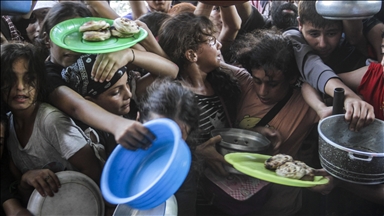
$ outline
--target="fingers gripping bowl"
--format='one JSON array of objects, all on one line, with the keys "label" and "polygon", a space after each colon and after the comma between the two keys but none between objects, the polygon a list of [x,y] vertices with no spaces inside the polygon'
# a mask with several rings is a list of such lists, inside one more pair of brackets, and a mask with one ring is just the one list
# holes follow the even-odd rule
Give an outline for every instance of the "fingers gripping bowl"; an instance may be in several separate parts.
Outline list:
[{"label": "fingers gripping bowl", "polygon": [[101,180],[101,190],[104,197],[107,201],[113,204],[126,204],[135,209],[145,210],[153,208],[163,203],[177,191],[187,176],[191,163],[191,154],[187,145],[182,138],[180,130],[177,124],[171,120],[167,119],[156,119],[143,124],[157,137],[148,150],[140,150],[132,151],[125,149],[120,145],[117,146],[108,159],[103,170]]}]

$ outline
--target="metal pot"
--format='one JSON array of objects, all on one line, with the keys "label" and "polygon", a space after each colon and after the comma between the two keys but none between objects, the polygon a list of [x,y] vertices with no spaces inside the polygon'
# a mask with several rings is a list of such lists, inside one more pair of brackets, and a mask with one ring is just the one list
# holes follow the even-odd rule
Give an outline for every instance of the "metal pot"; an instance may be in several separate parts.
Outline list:
[{"label": "metal pot", "polygon": [[165,202],[156,207],[152,209],[146,210],[142,210],[134,209],[125,204],[119,204],[116,208],[113,214],[113,216],[124,216],[128,215],[143,216],[153,215],[160,216],[177,216],[178,209],[177,206],[177,201],[174,195],[173,195]]},{"label": "metal pot", "polygon": [[382,2],[380,1],[336,1],[320,0],[316,0],[316,11],[322,16],[326,19],[342,20],[351,19],[365,19],[370,17],[374,15],[380,11]]},{"label": "metal pot", "polygon": [[353,132],[348,129],[349,123],[345,121],[343,113],[339,115],[334,115],[321,120],[318,125],[319,139],[319,154],[321,165],[327,172],[336,177],[345,181],[361,184],[377,184],[384,183],[384,121],[377,119],[371,124],[365,127],[358,132]]},{"label": "metal pot", "polygon": [[[216,147],[217,151],[224,156],[229,153],[240,152],[261,153],[261,154],[265,153],[270,146],[270,141],[266,137],[259,133],[252,131],[243,129],[229,128],[224,128],[222,129],[216,129],[210,132],[212,136],[221,135],[222,140]],[[230,173],[239,174],[243,174],[232,167],[228,166],[223,167]]]}]

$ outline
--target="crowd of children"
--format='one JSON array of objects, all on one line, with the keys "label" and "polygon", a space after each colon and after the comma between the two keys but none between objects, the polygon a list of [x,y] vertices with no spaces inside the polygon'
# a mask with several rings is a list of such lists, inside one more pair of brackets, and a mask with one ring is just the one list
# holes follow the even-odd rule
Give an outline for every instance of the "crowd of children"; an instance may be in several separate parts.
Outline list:
[{"label": "crowd of children", "polygon": [[[1,41],[1,180],[2,213],[9,215],[26,215],[31,214],[26,208],[29,197],[35,188],[42,196],[52,196],[60,191],[60,181],[54,172],[68,170],[81,172],[99,184],[104,163],[118,143],[130,150],[150,148],[155,136],[142,124],[153,119],[164,117],[175,120],[194,157],[186,180],[175,194],[179,215],[381,215],[384,211],[384,185],[359,185],[345,182],[330,175],[321,169],[318,159],[316,126],[319,120],[331,115],[332,107],[329,98],[333,97],[335,88],[345,89],[344,111],[351,130],[356,132],[376,119],[384,120],[384,19],[376,15],[365,20],[327,20],[317,13],[314,1],[200,1],[196,2],[156,1],[129,1],[133,10],[125,15],[148,32],[148,37],[131,47],[114,52],[98,54],[80,53],[58,46],[49,36],[54,26],[69,19],[84,17],[99,17],[114,19],[120,16],[109,6],[109,1],[32,1],[31,11],[27,14],[11,16],[2,12]],[[306,189],[270,183],[260,184],[260,180],[245,176],[235,177],[250,184],[246,191],[229,183],[223,187],[234,176],[223,167],[228,164],[216,148],[222,137],[211,137],[211,131],[220,128],[238,128],[259,132],[271,141],[270,155],[282,153],[304,161],[330,180],[328,184]],[[364,43],[356,43],[350,29],[357,22]],[[105,215],[112,215],[116,206],[106,203]],[[60,164],[59,169],[47,168],[50,163]],[[372,32],[381,32],[381,38]],[[229,190],[239,195],[231,196]]]}]

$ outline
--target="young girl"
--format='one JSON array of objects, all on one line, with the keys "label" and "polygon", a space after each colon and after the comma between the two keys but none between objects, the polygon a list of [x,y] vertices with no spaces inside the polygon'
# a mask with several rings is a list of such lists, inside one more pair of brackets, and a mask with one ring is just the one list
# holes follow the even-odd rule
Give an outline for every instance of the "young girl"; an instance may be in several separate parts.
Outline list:
[{"label": "young girl", "polygon": [[[181,130],[183,139],[185,140],[189,146],[193,146],[194,133],[198,127],[199,109],[197,104],[197,100],[192,92],[182,86],[180,82],[176,81],[172,81],[169,79],[159,79],[149,86],[147,90],[147,94],[141,99],[139,103],[140,117],[143,122],[158,118],[168,118],[174,120],[179,126]],[[181,186],[175,194],[177,200],[178,210],[178,215],[196,215],[196,211],[195,209],[197,192],[196,189],[196,175],[195,170],[191,167],[185,180]]]},{"label": "young girl", "polygon": [[45,73],[44,60],[40,58],[41,54],[32,44],[12,43],[1,45],[1,96],[8,106],[11,111],[9,118],[9,135],[7,146],[11,156],[11,164],[15,164],[13,172],[20,181],[20,189],[26,194],[31,193],[34,188],[43,196],[53,196],[53,193],[58,191],[60,183],[56,175],[50,169],[42,169],[44,166],[53,162],[63,165],[64,169],[82,172],[98,183],[101,172],[101,168],[95,155],[90,145],[90,141],[85,135],[80,128],[76,126],[72,120],[55,107],[43,102],[45,79],[46,71]]},{"label": "young girl", "polygon": [[[72,64],[78,59],[81,54],[65,49],[61,48],[53,43],[49,38],[49,33],[53,26],[67,19],[81,17],[91,16],[90,12],[84,5],[71,2],[62,2],[52,7],[47,15],[44,22],[40,36],[40,38],[49,47],[50,55],[46,63],[48,77],[50,84],[49,93],[49,98],[52,104],[59,108],[72,117],[94,128],[113,134],[117,142],[129,149],[141,148],[145,148],[150,145],[154,137],[141,123],[123,118],[106,111],[99,106],[83,97],[68,87],[61,76],[61,70]],[[156,41],[151,33],[147,38],[140,43],[146,48],[154,52],[146,52],[141,50],[131,48],[111,53],[98,55],[92,71],[92,75],[95,81],[109,81],[117,70],[126,65],[130,66],[134,65],[140,67],[157,74],[157,76],[168,76],[175,77],[178,68],[170,61],[154,53],[162,53],[159,45],[151,42]],[[83,14],[78,13],[74,15],[73,11],[79,10],[82,7]]]}]

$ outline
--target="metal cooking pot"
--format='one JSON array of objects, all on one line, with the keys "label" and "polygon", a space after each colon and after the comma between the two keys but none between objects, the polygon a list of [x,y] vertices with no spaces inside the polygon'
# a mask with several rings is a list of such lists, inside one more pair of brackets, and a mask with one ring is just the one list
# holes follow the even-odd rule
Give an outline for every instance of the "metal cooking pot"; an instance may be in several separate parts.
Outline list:
[{"label": "metal cooking pot", "polygon": [[322,16],[326,19],[342,20],[353,19],[365,19],[370,17],[374,15],[380,11],[381,7],[382,1],[338,1],[320,0],[316,0],[316,11]]},{"label": "metal cooking pot", "polygon": [[119,204],[116,208],[113,214],[113,216],[124,216],[128,215],[143,216],[147,216],[151,215],[156,216],[177,216],[178,209],[177,205],[177,201],[174,195],[173,195],[165,202],[156,207],[152,209],[146,210],[142,210],[134,209],[125,204]]},{"label": "metal cooking pot", "polygon": [[[270,141],[266,137],[259,133],[252,131],[243,129],[229,128],[224,128],[222,129],[216,129],[211,131],[211,136],[221,135],[222,140],[216,147],[217,151],[224,156],[229,153],[240,152],[244,152],[259,153],[264,154],[270,146]],[[230,173],[239,174],[243,174],[232,167],[228,166],[223,167]]]},{"label": "metal cooking pot", "polygon": [[361,184],[377,184],[384,183],[384,121],[377,119],[371,124],[363,128],[358,132],[353,132],[348,129],[349,123],[345,121],[343,113],[339,115],[334,115],[321,120],[318,125],[319,139],[319,154],[321,165],[327,172],[336,177],[345,181]]}]

